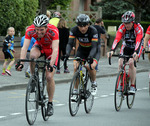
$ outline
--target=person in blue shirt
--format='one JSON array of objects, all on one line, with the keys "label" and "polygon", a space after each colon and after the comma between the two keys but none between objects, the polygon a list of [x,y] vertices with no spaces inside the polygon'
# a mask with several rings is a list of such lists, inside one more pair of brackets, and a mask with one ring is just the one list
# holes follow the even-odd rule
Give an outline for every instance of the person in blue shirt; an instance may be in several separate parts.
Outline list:
[{"label": "person in blue shirt", "polygon": [[[10,70],[15,61],[14,54],[15,50],[14,49],[14,39],[15,29],[13,27],[9,27],[7,30],[7,34],[5,39],[3,43],[3,51],[5,59],[3,66],[2,75],[7,75],[11,76],[11,74]],[[6,68],[8,61],[9,58],[11,61],[8,66],[6,70]]]},{"label": "person in blue shirt", "polygon": [[[25,72],[25,77],[30,78],[30,69],[29,62],[25,62],[24,66]],[[32,37],[29,47],[27,51],[26,59],[29,59],[30,55],[30,51],[36,40]],[[21,47],[23,47],[25,37],[24,35],[21,39]]]}]

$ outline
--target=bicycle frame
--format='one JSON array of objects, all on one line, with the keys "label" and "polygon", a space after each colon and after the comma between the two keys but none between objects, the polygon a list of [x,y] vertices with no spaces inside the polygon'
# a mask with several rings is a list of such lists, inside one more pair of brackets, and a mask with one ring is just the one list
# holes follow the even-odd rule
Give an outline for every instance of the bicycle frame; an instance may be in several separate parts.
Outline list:
[{"label": "bicycle frame", "polygon": [[[123,72],[122,79],[122,85],[123,83],[122,88],[122,92],[125,91],[126,93],[127,81],[127,77],[129,77],[129,75],[126,71],[126,69],[125,69],[128,64],[124,59],[123,63],[124,62],[122,67],[120,71],[122,74]],[[117,89],[119,84],[119,82],[117,85]],[[124,89],[125,89],[125,90],[124,91]]]}]

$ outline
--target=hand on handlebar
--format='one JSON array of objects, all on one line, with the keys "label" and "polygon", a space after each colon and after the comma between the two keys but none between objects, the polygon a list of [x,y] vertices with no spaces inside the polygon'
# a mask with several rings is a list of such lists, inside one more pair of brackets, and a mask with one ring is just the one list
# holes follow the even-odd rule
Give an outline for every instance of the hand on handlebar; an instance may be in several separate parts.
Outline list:
[{"label": "hand on handlebar", "polygon": [[133,57],[133,58],[136,62],[138,60],[138,56],[136,52],[134,52]]},{"label": "hand on handlebar", "polygon": [[20,62],[19,60],[15,66],[16,70],[18,71],[22,71],[22,70],[24,66],[24,65],[20,63]]},{"label": "hand on handlebar", "polygon": [[107,52],[107,57],[109,58],[110,56],[111,58],[114,53],[114,51],[109,51],[111,52]]},{"label": "hand on handlebar", "polygon": [[88,57],[87,60],[87,62],[91,65],[93,62],[93,58],[92,57]]}]

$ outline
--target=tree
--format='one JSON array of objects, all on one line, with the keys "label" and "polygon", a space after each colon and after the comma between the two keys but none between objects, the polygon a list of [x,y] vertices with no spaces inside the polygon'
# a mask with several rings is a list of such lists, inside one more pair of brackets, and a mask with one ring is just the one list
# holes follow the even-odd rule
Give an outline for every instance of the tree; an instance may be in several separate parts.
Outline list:
[{"label": "tree", "polygon": [[0,3],[0,35],[6,35],[7,28],[11,26],[15,28],[16,34],[18,34],[18,32],[22,32],[20,33],[24,34],[25,28],[27,25],[31,25],[36,14],[36,12],[38,5],[38,0],[7,0],[1,0]]},{"label": "tree", "polygon": [[95,11],[97,11],[97,9],[99,6],[102,7],[102,13],[103,19],[106,19],[113,20],[111,19],[116,20],[121,20],[121,18],[122,14],[128,10],[132,10],[131,11],[134,9],[132,5],[130,5],[126,2],[125,2],[122,0],[119,1],[115,0],[110,0],[112,1],[108,0],[103,0],[100,2],[94,4],[96,5],[92,6],[91,5],[91,9]]},{"label": "tree", "polygon": [[[134,6],[135,14],[135,20],[136,22],[140,22],[141,21],[141,17],[143,9],[148,8],[148,6],[150,6],[150,0],[123,0],[133,5]],[[148,10],[150,9],[146,9]]]},{"label": "tree", "polygon": [[39,0],[40,6],[40,14],[46,14],[47,7],[51,4],[49,3],[51,3],[55,0]]},{"label": "tree", "polygon": [[149,7],[150,3],[150,0],[119,0],[121,1],[115,0],[103,0],[100,2],[96,2],[94,6],[91,6],[91,9],[96,11],[99,6],[103,7],[102,8],[103,14],[103,18],[105,19],[116,20],[121,19],[122,14],[129,10],[134,12],[135,14],[136,20],[135,18],[136,22],[140,22],[142,20],[149,21],[150,19],[150,15],[147,14],[150,13]]},{"label": "tree", "polygon": [[58,4],[59,5],[60,5],[62,10],[66,10],[69,9],[69,6],[72,0],[53,0],[53,1],[49,6],[48,8],[50,9],[54,9],[55,10]]}]

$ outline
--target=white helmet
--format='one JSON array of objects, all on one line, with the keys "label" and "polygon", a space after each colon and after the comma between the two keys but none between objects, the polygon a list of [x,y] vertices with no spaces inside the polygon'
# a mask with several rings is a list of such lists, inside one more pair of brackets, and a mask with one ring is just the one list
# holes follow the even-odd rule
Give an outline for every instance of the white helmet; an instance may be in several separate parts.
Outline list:
[{"label": "white helmet", "polygon": [[33,23],[35,27],[40,27],[47,26],[47,25],[49,22],[49,20],[47,16],[43,14],[38,16],[34,19]]}]

